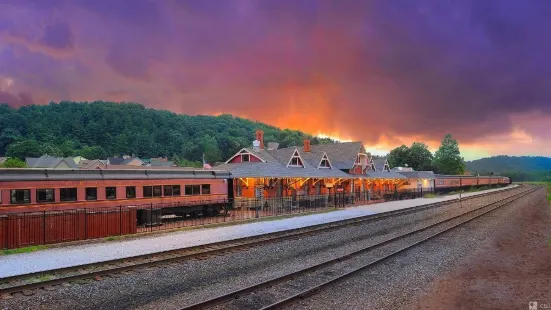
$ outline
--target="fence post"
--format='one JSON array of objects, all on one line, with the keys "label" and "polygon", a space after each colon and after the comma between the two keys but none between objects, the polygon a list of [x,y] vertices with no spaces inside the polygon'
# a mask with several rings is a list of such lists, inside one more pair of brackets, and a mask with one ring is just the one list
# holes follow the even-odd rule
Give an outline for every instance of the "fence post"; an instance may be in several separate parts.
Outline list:
[{"label": "fence post", "polygon": [[119,212],[120,224],[119,235],[122,235],[123,220],[122,213],[122,206],[119,206]]},{"label": "fence post", "polygon": [[84,240],[89,239],[87,238],[88,234],[88,232],[87,228],[88,230],[87,219],[87,210],[88,209],[84,208],[84,225],[85,231]]},{"label": "fence post", "polygon": [[46,244],[46,210],[44,210],[43,213],[43,244]]}]

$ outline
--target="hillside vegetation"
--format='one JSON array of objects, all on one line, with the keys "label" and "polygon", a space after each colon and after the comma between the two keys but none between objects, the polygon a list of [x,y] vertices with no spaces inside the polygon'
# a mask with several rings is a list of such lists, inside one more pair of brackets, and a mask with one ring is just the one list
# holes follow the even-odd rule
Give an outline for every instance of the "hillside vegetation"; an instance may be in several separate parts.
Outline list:
[{"label": "hillside vegetation", "polygon": [[243,147],[251,145],[257,129],[262,129],[265,133],[265,142],[279,142],[281,147],[303,144],[303,140],[306,136],[312,140],[312,144],[329,143],[334,141],[310,136],[299,131],[278,128],[230,115],[210,116],[193,116],[176,114],[168,111],[150,109],[136,103],[118,103],[97,101],[89,103],[85,102],[65,102],[26,106],[14,109],[4,104],[0,105],[0,154],[19,158],[36,157],[46,154],[54,156],[73,156],[80,155],[88,159],[104,158],[115,155],[130,154],[144,158],[166,156],[188,165],[199,165],[203,152],[209,163],[219,162],[226,159]]},{"label": "hillside vegetation", "polygon": [[502,155],[470,161],[466,163],[468,170],[474,173],[487,174],[491,173],[505,175],[512,177],[514,181],[551,181],[551,158],[538,156],[521,156],[517,157],[513,156],[506,156]]}]

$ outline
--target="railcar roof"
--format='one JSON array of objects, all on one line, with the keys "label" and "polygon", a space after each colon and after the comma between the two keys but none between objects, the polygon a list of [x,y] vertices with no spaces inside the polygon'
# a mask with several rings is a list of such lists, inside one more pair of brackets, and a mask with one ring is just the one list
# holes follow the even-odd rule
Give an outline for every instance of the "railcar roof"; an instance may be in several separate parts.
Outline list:
[{"label": "railcar roof", "polygon": [[230,178],[230,172],[223,170],[191,169],[126,169],[122,170],[110,169],[82,170],[78,169],[51,169],[29,168],[15,168],[13,169],[0,169],[0,181],[49,181],[72,180],[140,180],[163,179],[225,179]]}]

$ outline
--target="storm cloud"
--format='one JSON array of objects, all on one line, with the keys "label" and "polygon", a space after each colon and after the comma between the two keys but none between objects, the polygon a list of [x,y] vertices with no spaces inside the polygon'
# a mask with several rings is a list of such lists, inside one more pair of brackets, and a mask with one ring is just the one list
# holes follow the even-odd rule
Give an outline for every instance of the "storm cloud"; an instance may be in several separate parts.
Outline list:
[{"label": "storm cloud", "polygon": [[551,155],[551,148],[540,145],[551,136],[548,126],[551,117],[551,42],[547,38],[551,25],[551,2],[545,0],[521,1],[458,1],[420,0],[416,1],[244,0],[150,1],[146,0],[92,1],[83,0],[13,1],[0,2],[0,79],[13,81],[2,89],[0,100],[15,105],[64,100],[93,100],[136,101],[150,107],[191,114],[231,113],[276,125],[365,142],[368,146],[385,149],[416,140],[426,141],[435,147],[444,134],[451,133],[476,156],[501,153],[523,153]]}]

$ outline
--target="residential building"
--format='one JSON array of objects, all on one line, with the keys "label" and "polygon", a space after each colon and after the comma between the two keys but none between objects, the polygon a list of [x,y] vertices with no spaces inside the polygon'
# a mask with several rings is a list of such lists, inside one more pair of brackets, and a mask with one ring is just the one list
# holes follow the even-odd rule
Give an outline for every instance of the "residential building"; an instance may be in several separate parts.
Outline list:
[{"label": "residential building", "polygon": [[138,166],[142,166],[144,165],[143,161],[136,157],[129,157],[125,156],[123,157],[109,157],[107,160],[107,165],[119,165]]},{"label": "residential building", "polygon": [[68,158],[54,157],[48,155],[44,155],[39,158],[26,158],[25,162],[29,168],[43,168],[64,169],[77,169],[79,168],[72,158]]}]

